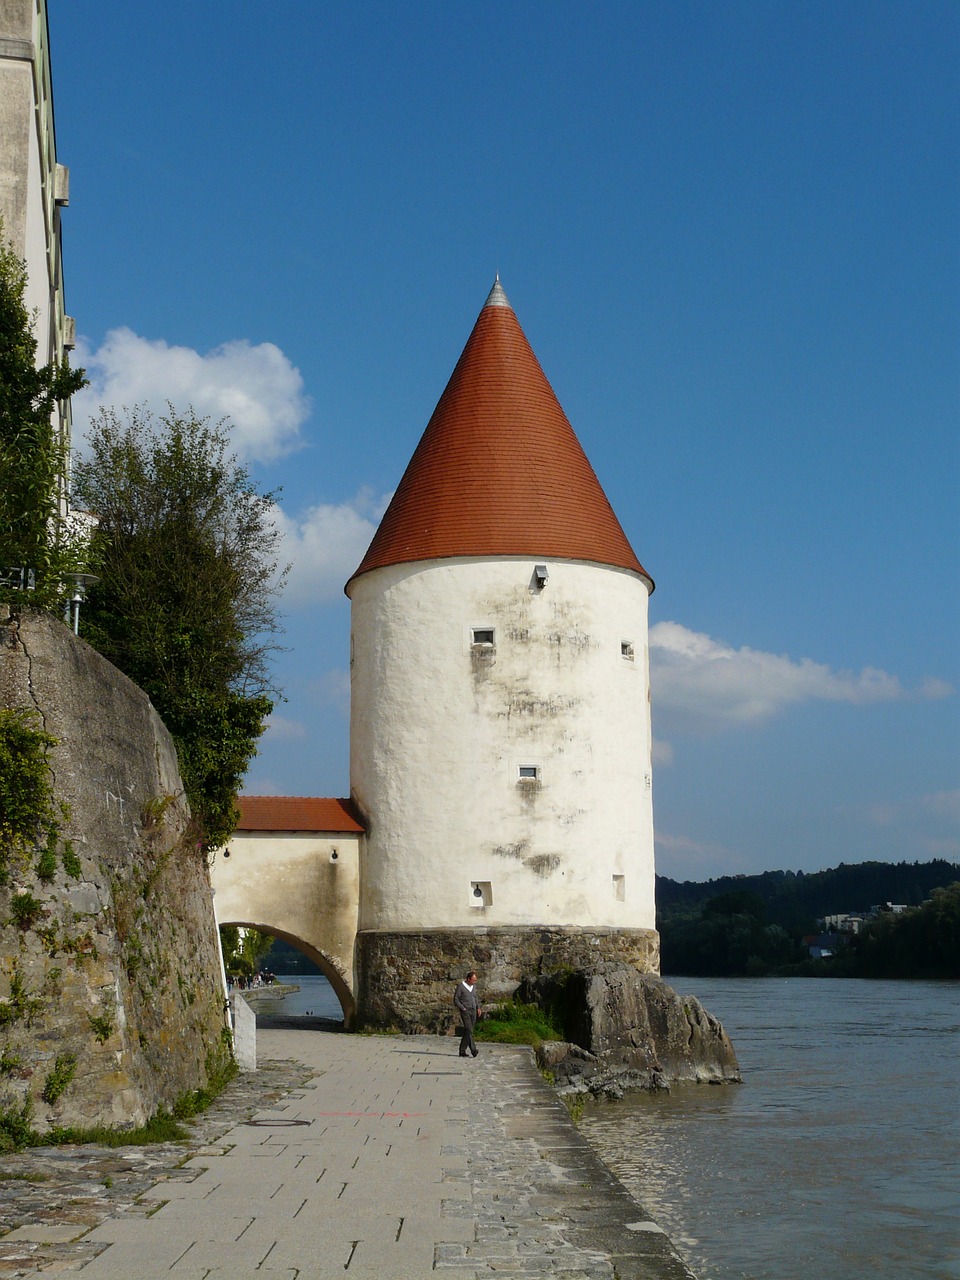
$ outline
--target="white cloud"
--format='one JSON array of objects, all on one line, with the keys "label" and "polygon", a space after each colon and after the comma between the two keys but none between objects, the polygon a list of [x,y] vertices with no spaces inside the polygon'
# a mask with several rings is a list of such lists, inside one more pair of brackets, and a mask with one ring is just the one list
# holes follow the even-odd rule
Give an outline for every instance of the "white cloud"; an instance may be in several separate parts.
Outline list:
[{"label": "white cloud", "polygon": [[727,874],[736,874],[738,858],[730,849],[720,844],[704,843],[691,838],[662,831],[658,828],[655,834],[656,864],[658,873],[679,880],[701,880]]},{"label": "white cloud", "polygon": [[953,692],[950,686],[939,680],[928,680],[916,691],[905,690],[898,677],[869,666],[858,672],[836,670],[807,658],[792,658],[744,647],[737,649],[673,622],[660,622],[650,630],[651,685],[655,707],[700,730],[760,722],[770,718],[791,704],[817,699],[859,705],[916,698],[941,698]]},{"label": "white cloud", "polygon": [[307,739],[308,735],[307,728],[300,722],[273,712],[267,719],[265,725],[264,735],[274,741],[298,741]]},{"label": "white cloud", "polygon": [[156,412],[164,412],[168,402],[181,412],[191,406],[198,415],[217,421],[228,416],[232,425],[232,442],[241,458],[267,463],[300,446],[299,431],[310,410],[300,373],[278,347],[268,342],[255,345],[244,339],[229,341],[203,355],[191,348],[143,338],[124,326],[110,331],[98,350],[79,343],[76,364],[84,367],[91,384],[73,398],[74,436],[79,449],[89,422],[101,407],[146,406]]},{"label": "white cloud", "polygon": [[292,564],[284,595],[284,604],[289,608],[302,607],[336,598],[341,592],[349,576],[358,566],[373,536],[391,495],[376,499],[369,490],[363,489],[351,500],[338,504],[323,504],[310,507],[297,517],[290,517],[279,508],[275,511],[277,525],[285,538],[279,559]]}]

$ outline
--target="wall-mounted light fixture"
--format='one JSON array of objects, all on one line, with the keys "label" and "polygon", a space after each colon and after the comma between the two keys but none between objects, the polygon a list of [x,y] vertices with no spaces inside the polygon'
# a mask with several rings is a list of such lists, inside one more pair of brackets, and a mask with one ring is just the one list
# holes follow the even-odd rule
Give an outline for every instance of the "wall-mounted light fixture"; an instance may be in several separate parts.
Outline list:
[{"label": "wall-mounted light fixture", "polygon": [[546,564],[537,564],[534,570],[534,580],[538,590],[543,590],[549,578],[548,570]]}]

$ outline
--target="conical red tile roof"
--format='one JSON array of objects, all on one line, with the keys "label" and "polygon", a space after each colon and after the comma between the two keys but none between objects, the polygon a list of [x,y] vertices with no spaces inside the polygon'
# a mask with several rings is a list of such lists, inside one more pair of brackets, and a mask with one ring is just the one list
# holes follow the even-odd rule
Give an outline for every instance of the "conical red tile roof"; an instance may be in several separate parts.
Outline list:
[{"label": "conical red tile roof", "polygon": [[377,531],[354,577],[376,568],[399,563],[454,557],[529,556],[593,561],[646,574],[631,547],[584,452],[518,322],[498,278]]}]

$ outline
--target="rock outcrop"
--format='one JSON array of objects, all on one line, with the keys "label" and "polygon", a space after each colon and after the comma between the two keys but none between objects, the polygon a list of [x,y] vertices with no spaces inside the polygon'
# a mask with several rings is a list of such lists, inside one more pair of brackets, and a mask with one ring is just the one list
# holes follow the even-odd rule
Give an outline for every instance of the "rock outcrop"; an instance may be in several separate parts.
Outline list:
[{"label": "rock outcrop", "polygon": [[[172,740],[144,692],[54,617],[0,606],[0,708],[6,723],[47,734],[44,772],[52,788],[56,821],[26,843],[12,844],[0,814],[0,838],[5,842],[0,891],[0,1143],[4,1122],[19,1119],[35,1128],[137,1125],[189,1091],[205,1087],[229,1060],[220,960],[208,869],[192,828]],[[12,775],[18,766],[11,757],[5,766]]]},{"label": "rock outcrop", "polygon": [[600,1096],[619,1097],[627,1090],[667,1088],[679,1082],[740,1082],[741,1076],[735,1052],[723,1027],[693,996],[681,996],[656,974],[642,973],[627,965],[604,964],[526,981],[517,989],[516,1000],[536,1004],[550,1011],[555,1021],[561,1022],[568,1041],[544,1043],[539,1054],[541,1066],[551,1071],[558,1088],[590,1092]]}]

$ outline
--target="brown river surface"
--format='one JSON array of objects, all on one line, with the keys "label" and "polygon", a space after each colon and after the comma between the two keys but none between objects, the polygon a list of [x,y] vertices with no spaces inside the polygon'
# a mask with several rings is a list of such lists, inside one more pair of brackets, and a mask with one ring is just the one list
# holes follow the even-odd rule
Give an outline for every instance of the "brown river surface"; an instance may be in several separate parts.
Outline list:
[{"label": "brown river surface", "polygon": [[580,1127],[609,1165],[666,1230],[700,1280],[810,1280],[810,1276],[840,1280],[954,1280],[960,1270],[960,982],[879,982],[802,979],[667,979],[677,990],[695,995],[722,1020],[735,1045],[746,1081],[740,1086],[689,1086],[669,1093],[589,1107]]}]

